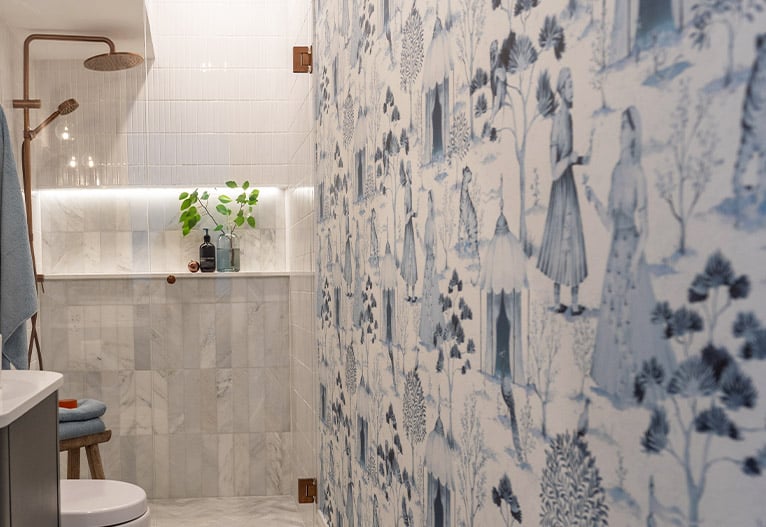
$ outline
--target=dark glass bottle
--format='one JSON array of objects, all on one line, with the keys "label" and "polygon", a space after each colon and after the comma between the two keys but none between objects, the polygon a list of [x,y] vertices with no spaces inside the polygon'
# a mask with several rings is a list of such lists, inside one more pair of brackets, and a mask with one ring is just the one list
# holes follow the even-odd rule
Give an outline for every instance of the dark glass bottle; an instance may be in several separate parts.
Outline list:
[{"label": "dark glass bottle", "polygon": [[200,271],[205,272],[214,272],[216,268],[216,250],[215,245],[211,243],[211,239],[207,229],[204,229],[205,233],[202,243],[199,248],[199,257]]}]

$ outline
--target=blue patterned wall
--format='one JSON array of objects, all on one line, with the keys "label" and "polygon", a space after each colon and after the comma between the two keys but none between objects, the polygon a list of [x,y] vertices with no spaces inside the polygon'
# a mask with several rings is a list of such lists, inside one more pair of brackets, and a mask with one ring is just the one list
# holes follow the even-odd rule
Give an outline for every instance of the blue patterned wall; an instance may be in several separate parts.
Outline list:
[{"label": "blue patterned wall", "polygon": [[766,41],[765,0],[323,0],[316,5],[317,161],[318,170],[317,299],[321,433],[320,507],[329,524],[337,527],[525,525],[558,526],[765,526],[766,412],[759,398],[766,385],[766,266]]}]

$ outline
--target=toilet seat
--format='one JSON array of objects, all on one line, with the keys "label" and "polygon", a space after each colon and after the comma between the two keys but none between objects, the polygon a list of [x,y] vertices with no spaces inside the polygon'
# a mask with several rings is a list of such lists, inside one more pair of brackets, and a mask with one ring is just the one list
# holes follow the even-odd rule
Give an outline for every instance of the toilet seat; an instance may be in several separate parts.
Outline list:
[{"label": "toilet seat", "polygon": [[149,525],[149,516],[145,491],[138,486],[125,482],[110,480],[60,480],[61,520],[60,527],[109,527],[119,525]]}]

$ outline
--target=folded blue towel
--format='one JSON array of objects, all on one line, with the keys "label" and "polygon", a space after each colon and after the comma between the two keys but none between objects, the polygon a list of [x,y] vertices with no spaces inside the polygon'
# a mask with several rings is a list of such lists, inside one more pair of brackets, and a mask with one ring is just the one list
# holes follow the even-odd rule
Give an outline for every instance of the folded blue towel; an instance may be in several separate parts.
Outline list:
[{"label": "folded blue towel", "polygon": [[69,439],[102,432],[106,430],[104,422],[99,418],[95,418],[84,421],[60,422],[59,425],[59,440]]},{"label": "folded blue towel", "polygon": [[12,144],[5,115],[0,107],[0,334],[2,334],[2,367],[8,369],[11,364],[18,369],[28,369],[26,322],[37,310],[37,299],[30,247],[27,232],[25,208],[12,151]]},{"label": "folded blue towel", "polygon": [[106,404],[100,401],[92,399],[80,399],[78,402],[78,407],[73,409],[63,408],[58,408],[59,422],[82,422],[101,417],[106,412]]}]

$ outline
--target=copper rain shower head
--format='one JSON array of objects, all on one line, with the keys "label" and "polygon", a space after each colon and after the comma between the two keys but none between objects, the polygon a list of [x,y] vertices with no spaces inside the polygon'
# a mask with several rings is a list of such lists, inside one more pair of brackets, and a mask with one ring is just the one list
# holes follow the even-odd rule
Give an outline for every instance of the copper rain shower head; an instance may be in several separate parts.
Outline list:
[{"label": "copper rain shower head", "polygon": [[141,64],[144,60],[142,56],[131,52],[116,52],[110,51],[109,53],[101,54],[86,59],[83,64],[85,68],[96,71],[118,71],[132,68]]}]

